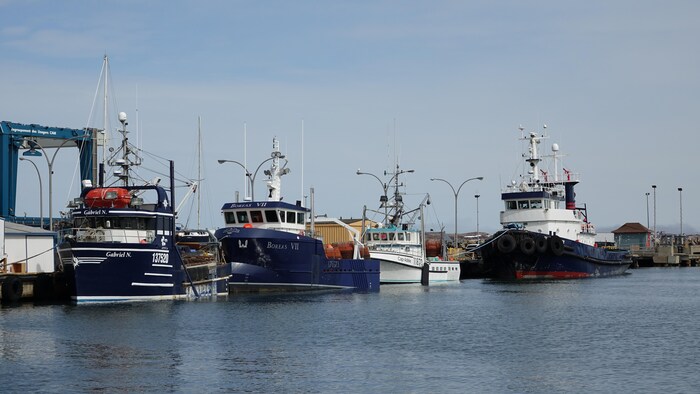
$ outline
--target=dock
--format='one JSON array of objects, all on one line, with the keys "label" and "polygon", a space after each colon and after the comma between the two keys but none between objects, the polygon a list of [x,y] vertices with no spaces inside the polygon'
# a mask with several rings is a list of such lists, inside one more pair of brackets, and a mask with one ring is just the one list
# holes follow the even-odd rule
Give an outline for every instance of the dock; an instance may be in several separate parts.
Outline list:
[{"label": "dock", "polygon": [[630,255],[633,262],[632,268],[647,267],[694,267],[700,265],[700,245],[659,245],[654,248],[631,250]]}]

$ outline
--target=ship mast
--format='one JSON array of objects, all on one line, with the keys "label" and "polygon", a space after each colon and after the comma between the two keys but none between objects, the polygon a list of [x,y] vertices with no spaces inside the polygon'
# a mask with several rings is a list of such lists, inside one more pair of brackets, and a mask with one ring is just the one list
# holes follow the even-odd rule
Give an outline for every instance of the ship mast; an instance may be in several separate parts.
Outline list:
[{"label": "ship mast", "polygon": [[265,174],[270,178],[267,182],[268,192],[268,201],[281,201],[281,176],[288,174],[291,170],[286,167],[286,163],[280,168],[280,160],[286,156],[282,154],[279,149],[279,142],[275,136],[273,139],[273,149],[270,160],[272,160],[272,164],[269,170],[265,170]]}]

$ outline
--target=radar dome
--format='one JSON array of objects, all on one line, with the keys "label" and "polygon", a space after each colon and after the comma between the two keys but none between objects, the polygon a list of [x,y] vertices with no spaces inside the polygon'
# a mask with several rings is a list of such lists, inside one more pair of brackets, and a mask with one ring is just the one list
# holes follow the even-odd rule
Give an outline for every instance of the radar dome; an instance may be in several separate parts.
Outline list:
[{"label": "radar dome", "polygon": [[123,123],[124,122],[127,120],[127,114],[124,112],[119,112],[118,117],[119,121]]},{"label": "radar dome", "polygon": [[559,147],[557,143],[554,143],[552,146],[552,151],[555,152],[559,151]]}]

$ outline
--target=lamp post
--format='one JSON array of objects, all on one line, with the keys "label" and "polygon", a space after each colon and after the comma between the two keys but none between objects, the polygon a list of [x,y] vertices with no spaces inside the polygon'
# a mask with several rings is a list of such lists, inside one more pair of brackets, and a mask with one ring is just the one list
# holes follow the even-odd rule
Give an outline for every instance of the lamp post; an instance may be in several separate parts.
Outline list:
[{"label": "lamp post", "polygon": [[38,177],[39,182],[39,186],[40,218],[40,227],[43,228],[43,198],[42,181],[41,176],[39,170],[37,166],[33,161],[23,157],[18,158],[23,161],[27,161],[33,165],[35,169]]},{"label": "lamp post", "polygon": [[244,198],[248,200],[248,188],[247,186],[250,185],[251,181],[250,180],[251,174],[246,167],[246,166],[239,162],[234,160],[221,159],[217,160],[219,164],[228,163],[232,163],[236,164],[240,166],[244,169],[245,173],[245,175],[248,179],[248,183],[244,189]]},{"label": "lamp post", "polygon": [[[30,150],[23,153],[23,156],[41,156],[43,155],[47,162],[48,170],[49,188],[48,192],[49,212],[49,230],[53,231],[52,197],[52,185],[53,165],[57,154],[66,143],[80,139],[86,139],[86,137],[81,136],[79,137],[73,137],[65,140],[56,148],[50,160],[43,147],[37,141],[27,140],[30,146]],[[37,146],[41,151],[40,153],[35,150]]]},{"label": "lamp post", "polygon": [[683,222],[682,203],[682,190],[683,190],[680,186],[677,190],[679,191],[680,212],[680,235],[682,238],[683,234]]},{"label": "lamp post", "polygon": [[656,189],[657,185],[652,185],[653,193],[653,244],[655,248],[656,242]]},{"label": "lamp post", "polygon": [[480,240],[479,225],[479,199],[480,195],[478,194],[477,194],[474,196],[476,200],[476,231],[479,238]]},{"label": "lamp post", "polygon": [[431,178],[430,181],[441,181],[447,184],[452,189],[454,196],[454,210],[455,214],[454,218],[455,222],[454,239],[454,247],[457,247],[458,243],[457,237],[458,231],[457,219],[458,195],[462,187],[468,182],[472,180],[483,180],[483,177],[473,177],[475,178],[470,178],[462,182],[462,184],[455,190],[451,183],[444,179],[440,178]]},{"label": "lamp post", "polygon": [[[254,195],[254,184],[255,178],[262,165],[267,162],[275,158],[274,156],[265,160],[259,164],[254,173],[251,174],[248,170],[246,166],[239,162],[234,160],[228,160],[222,159],[218,160],[218,164],[228,163],[232,163],[240,165],[244,169],[246,173],[246,177],[248,177],[250,186],[249,188],[250,194],[250,199],[254,201],[255,200]],[[278,158],[285,158],[285,155],[279,155]],[[248,197],[246,192],[246,198]]]},{"label": "lamp post", "polygon": [[[413,173],[416,171],[412,169],[406,170],[400,170],[397,164],[396,171],[392,175],[392,176],[387,183],[384,183],[379,177],[374,174],[366,172],[362,172],[359,168],[356,173],[358,175],[369,175],[377,179],[381,186],[382,186],[383,192],[382,196],[380,196],[380,201],[384,207],[385,212],[384,223],[387,224],[388,222],[388,189],[393,180],[396,185],[395,199],[395,203],[397,200],[399,183],[398,182],[398,176],[405,173]],[[385,170],[384,175],[388,175]]]},{"label": "lamp post", "polygon": [[649,197],[650,193],[648,192],[645,193],[646,197],[646,207],[647,223],[647,227],[648,229],[650,225],[649,218]]},{"label": "lamp post", "polygon": [[[262,165],[271,160],[275,159],[275,156],[273,156],[269,158],[260,163],[253,174],[251,180],[251,200],[254,200],[254,182],[257,174]],[[280,155],[277,157],[281,158],[285,158],[285,155]]]},{"label": "lamp post", "polygon": [[359,168],[356,173],[358,175],[368,175],[374,177],[380,184],[383,190],[383,194],[380,197],[380,203],[384,206],[385,210],[385,225],[388,214],[387,213],[387,203],[388,199],[387,194],[388,184],[384,183],[379,177],[374,174],[366,172],[362,172]]}]

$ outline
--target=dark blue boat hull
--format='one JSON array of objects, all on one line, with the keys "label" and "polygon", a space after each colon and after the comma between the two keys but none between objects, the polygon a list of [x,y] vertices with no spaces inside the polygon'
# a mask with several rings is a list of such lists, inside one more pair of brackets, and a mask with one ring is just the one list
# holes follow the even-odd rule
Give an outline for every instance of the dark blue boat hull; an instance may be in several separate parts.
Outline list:
[{"label": "dark blue boat hull", "polygon": [[374,291],[379,289],[379,261],[369,259],[328,259],[325,254],[324,246],[320,240],[302,235],[266,229],[246,228],[225,228],[217,231],[216,236],[221,242],[225,260],[232,263],[232,274],[229,284],[230,291],[258,291],[307,290],[345,288],[360,290]]},{"label": "dark blue boat hull", "polygon": [[117,244],[109,243],[102,244],[94,243],[83,245],[66,243],[60,246],[58,251],[62,268],[65,273],[67,289],[72,299],[78,303],[91,302],[112,302],[117,301],[171,299],[185,296],[184,283],[186,279],[179,254],[152,248],[150,244],[140,249],[136,246],[121,247]]},{"label": "dark blue boat hull", "polygon": [[[551,237],[523,230],[511,231],[495,233],[481,249],[485,273],[494,279],[507,280],[538,279],[567,279],[611,276],[625,274],[631,263],[627,251],[613,251],[557,237]],[[542,246],[538,248],[527,246],[523,247],[524,239],[536,240],[543,236]],[[514,246],[499,241],[500,237],[510,235],[516,241]],[[560,242],[559,247],[551,244]]]}]

